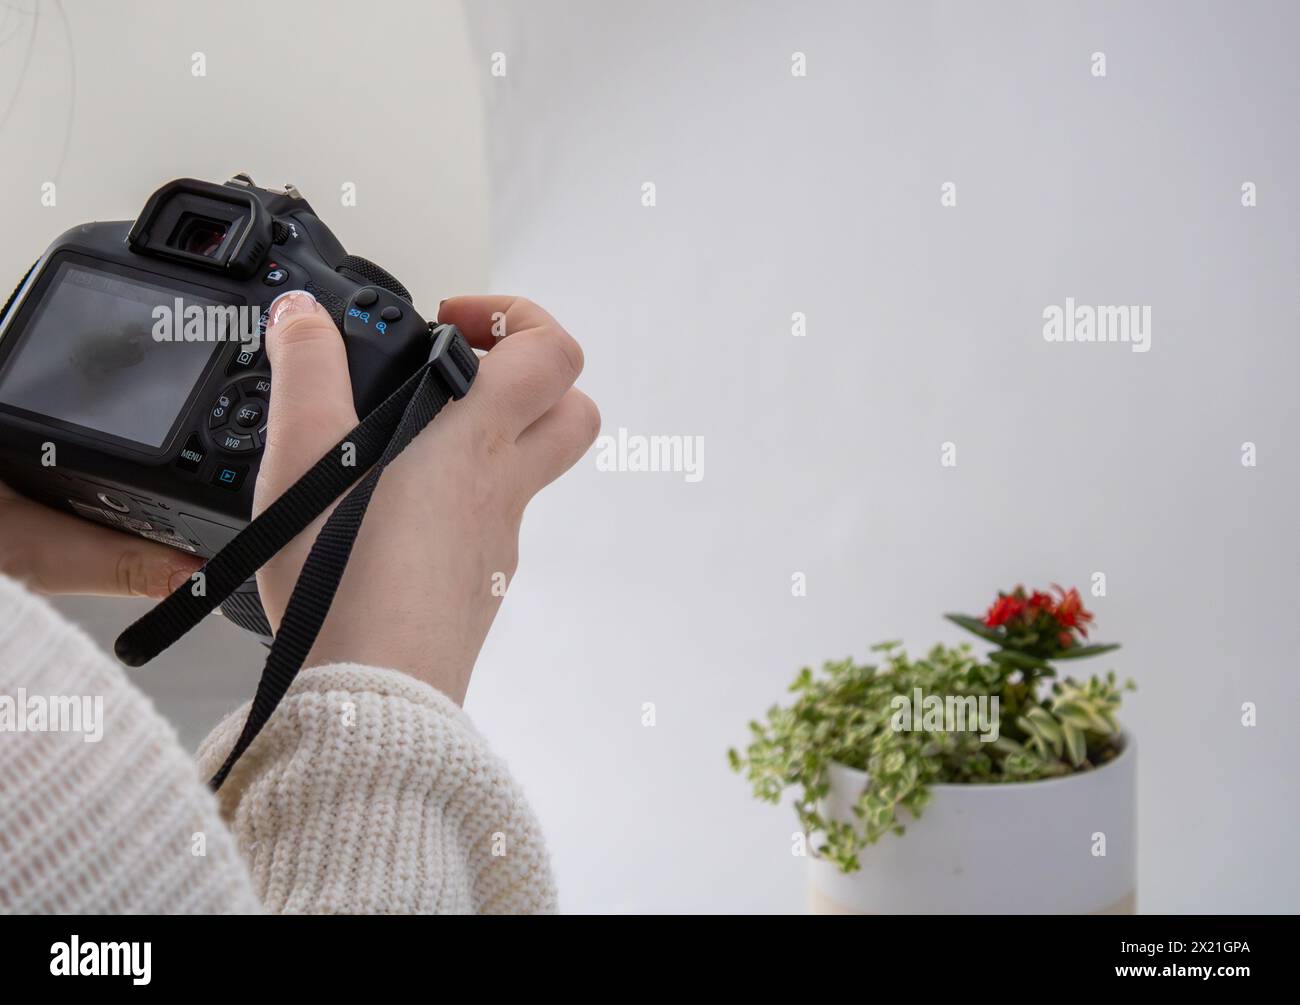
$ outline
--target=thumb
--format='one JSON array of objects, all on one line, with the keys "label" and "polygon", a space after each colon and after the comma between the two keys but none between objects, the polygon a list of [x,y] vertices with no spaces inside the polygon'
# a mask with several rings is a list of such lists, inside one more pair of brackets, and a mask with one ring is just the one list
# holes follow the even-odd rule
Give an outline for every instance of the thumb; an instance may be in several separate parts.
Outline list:
[{"label": "thumb", "polygon": [[151,597],[161,599],[180,586],[202,564],[202,560],[172,548],[100,526],[7,492],[0,492],[0,571],[21,581],[37,592],[49,594],[79,594]]},{"label": "thumb", "polygon": [[357,424],[345,349],[341,335],[329,315],[306,291],[292,291],[277,297],[270,307],[265,342],[272,375],[272,384],[266,445],[255,491],[255,512],[260,512],[291,485]]}]

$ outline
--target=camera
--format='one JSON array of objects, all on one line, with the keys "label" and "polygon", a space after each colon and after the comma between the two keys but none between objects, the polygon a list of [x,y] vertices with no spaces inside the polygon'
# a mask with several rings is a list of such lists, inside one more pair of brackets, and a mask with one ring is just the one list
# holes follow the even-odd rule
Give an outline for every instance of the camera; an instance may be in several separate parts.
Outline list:
[{"label": "camera", "polygon": [[[283,290],[306,289],[331,314],[345,344],[357,414],[363,417],[430,359],[436,331],[415,311],[409,291],[385,269],[348,253],[292,185],[280,191],[261,189],[242,173],[223,184],[180,178],[153,193],[135,221],[85,223],[60,235],[31,268],[0,313],[0,481],[34,500],[93,521],[204,557],[215,555],[248,524],[261,449],[265,442],[273,377],[262,344],[270,304]],[[269,639],[270,631],[251,578],[222,604],[222,614],[239,626]]]}]

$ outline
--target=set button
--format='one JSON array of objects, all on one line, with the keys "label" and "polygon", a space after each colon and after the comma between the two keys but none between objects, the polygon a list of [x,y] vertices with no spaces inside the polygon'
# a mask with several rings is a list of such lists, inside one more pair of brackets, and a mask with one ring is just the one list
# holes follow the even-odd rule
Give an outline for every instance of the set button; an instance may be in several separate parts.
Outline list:
[{"label": "set button", "polygon": [[249,399],[238,406],[235,412],[235,423],[239,426],[246,428],[257,427],[261,421],[265,411],[262,403],[253,399]]}]

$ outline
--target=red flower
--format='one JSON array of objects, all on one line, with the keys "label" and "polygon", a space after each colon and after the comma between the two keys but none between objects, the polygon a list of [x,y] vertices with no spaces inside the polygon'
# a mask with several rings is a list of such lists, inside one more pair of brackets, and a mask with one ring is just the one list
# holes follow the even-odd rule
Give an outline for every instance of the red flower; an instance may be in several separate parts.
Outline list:
[{"label": "red flower", "polygon": [[985,625],[989,627],[998,627],[1019,616],[1025,610],[1025,604],[1019,599],[1014,596],[1000,595],[988,611],[984,620]]},{"label": "red flower", "polygon": [[[1088,654],[1089,648],[1082,642],[1089,636],[1089,626],[1095,616],[1085,608],[1077,588],[1066,589],[1053,583],[1052,591],[1028,589],[1021,584],[1006,592],[1000,591],[980,622],[972,625],[972,619],[959,615],[949,615],[950,619],[1005,649],[1048,660],[1067,652]],[[1092,648],[1103,651],[1114,647],[1105,646]]]},{"label": "red flower", "polygon": [[1029,608],[1033,609],[1038,608],[1044,609],[1050,613],[1054,603],[1052,596],[1048,593],[1035,590],[1029,598],[1028,603]]},{"label": "red flower", "polygon": [[1071,588],[1068,592],[1059,586],[1054,584],[1054,588],[1060,593],[1061,597],[1054,610],[1054,617],[1062,626],[1075,629],[1085,638],[1088,634],[1086,625],[1093,620],[1093,615],[1084,608],[1076,588]]}]

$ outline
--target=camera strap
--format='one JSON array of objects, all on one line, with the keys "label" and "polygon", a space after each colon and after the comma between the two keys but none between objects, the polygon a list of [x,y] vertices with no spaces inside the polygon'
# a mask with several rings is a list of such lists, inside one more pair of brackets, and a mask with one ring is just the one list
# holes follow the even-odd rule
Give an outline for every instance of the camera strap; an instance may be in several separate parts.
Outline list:
[{"label": "camera strap", "polygon": [[[429,360],[314,465],[305,474],[201,568],[203,588],[196,596],[193,582],[185,584],[122,632],[115,644],[116,656],[129,666],[139,666],[155,657],[206,617],[269,560],[352,486],[324,523],[298,577],[271,647],[247,718],[237,742],[209,784],[217,790],[277,707],[309,654],[328,613],[377,482],[386,467],[449,401],[465,396],[477,372],[478,358],[458,330],[450,325],[431,325],[433,345]],[[356,463],[346,466],[341,459],[349,454]]]}]

